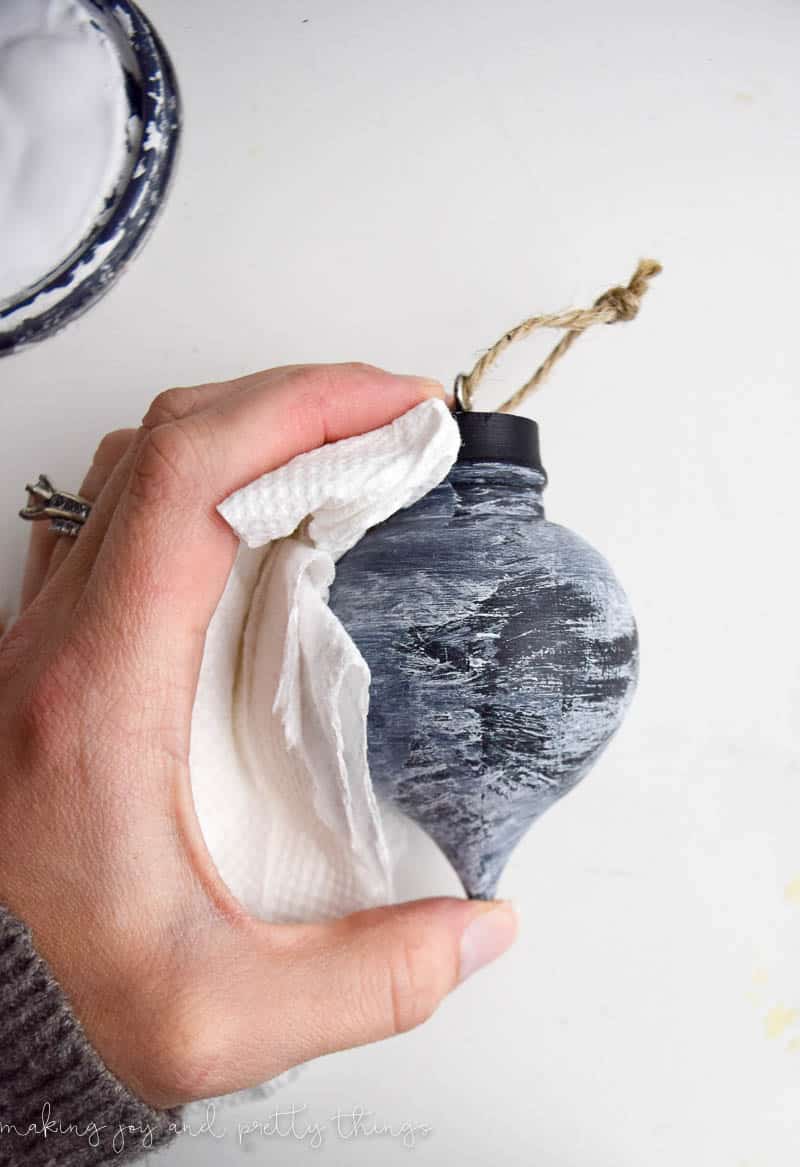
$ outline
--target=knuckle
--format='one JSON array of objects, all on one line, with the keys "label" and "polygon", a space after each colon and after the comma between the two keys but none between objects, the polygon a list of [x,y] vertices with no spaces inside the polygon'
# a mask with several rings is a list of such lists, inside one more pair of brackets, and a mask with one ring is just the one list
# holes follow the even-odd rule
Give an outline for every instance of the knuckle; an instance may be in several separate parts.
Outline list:
[{"label": "knuckle", "polygon": [[435,954],[435,946],[426,944],[424,938],[406,929],[394,943],[389,964],[389,992],[392,1034],[399,1034],[411,1030],[430,1018],[439,1004],[442,995]]},{"label": "knuckle", "polygon": [[377,367],[363,362],[350,361],[337,363],[322,363],[314,365],[298,366],[290,376],[310,394],[324,401],[352,387],[354,380],[362,379],[365,374],[372,376],[384,375],[384,371]]},{"label": "knuckle", "polygon": [[197,458],[196,447],[188,426],[179,422],[171,422],[146,431],[134,458],[129,485],[130,496],[136,501],[147,504],[156,503],[179,496],[184,492],[188,482],[193,478]]},{"label": "knuckle", "polygon": [[292,390],[291,397],[286,406],[284,417],[285,424],[290,431],[298,431],[313,445],[321,445],[326,439],[325,415],[326,411],[326,400],[330,395],[330,388],[326,375],[320,371],[323,366],[312,368],[299,368],[287,375],[287,381]]},{"label": "knuckle", "polygon": [[345,362],[320,365],[316,367],[316,374],[314,378],[314,387],[323,401],[351,389],[356,381],[363,380],[365,374],[375,375],[383,372],[374,366],[359,362]]},{"label": "knuckle", "polygon": [[348,396],[365,372],[375,375],[381,372],[373,366],[358,362],[346,362],[337,364],[320,364],[297,367],[287,375],[294,391],[291,410],[306,435],[316,435],[316,443],[321,444],[330,438],[329,430],[331,419],[341,415],[347,407]]},{"label": "knuckle", "polygon": [[198,395],[196,387],[174,387],[162,391],[154,398],[144,416],[141,424],[146,429],[152,429],[180,419],[190,413],[196,404]]},{"label": "knuckle", "polygon": [[346,361],[329,367],[344,377],[350,374],[359,374],[363,373],[372,374],[384,372],[379,367],[366,362],[358,361]]}]

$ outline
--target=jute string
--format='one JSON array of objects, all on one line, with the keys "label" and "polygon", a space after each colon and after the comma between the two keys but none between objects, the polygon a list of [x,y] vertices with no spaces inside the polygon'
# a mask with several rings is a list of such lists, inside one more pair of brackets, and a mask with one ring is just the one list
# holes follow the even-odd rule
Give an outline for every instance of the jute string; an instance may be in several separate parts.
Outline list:
[{"label": "jute string", "polygon": [[663,269],[658,262],[650,259],[640,261],[628,284],[611,288],[598,297],[590,309],[575,309],[531,317],[504,334],[477,362],[469,374],[457,378],[457,395],[464,410],[472,409],[476,389],[488,370],[511,344],[529,335],[535,330],[546,327],[566,329],[565,334],[529,380],[499,408],[499,412],[511,412],[544,381],[554,366],[583,332],[594,324],[607,324],[634,319],[639,310],[641,300],[648,288],[650,279]]}]

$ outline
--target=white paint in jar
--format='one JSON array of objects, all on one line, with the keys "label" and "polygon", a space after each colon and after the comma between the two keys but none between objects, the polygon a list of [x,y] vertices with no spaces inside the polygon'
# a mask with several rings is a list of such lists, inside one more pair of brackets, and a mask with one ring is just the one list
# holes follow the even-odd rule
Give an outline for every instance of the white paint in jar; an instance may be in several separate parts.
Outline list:
[{"label": "white paint in jar", "polygon": [[0,305],[12,302],[66,262],[100,221],[124,175],[136,127],[129,124],[130,113],[122,64],[116,47],[95,10],[77,0],[0,0]]}]

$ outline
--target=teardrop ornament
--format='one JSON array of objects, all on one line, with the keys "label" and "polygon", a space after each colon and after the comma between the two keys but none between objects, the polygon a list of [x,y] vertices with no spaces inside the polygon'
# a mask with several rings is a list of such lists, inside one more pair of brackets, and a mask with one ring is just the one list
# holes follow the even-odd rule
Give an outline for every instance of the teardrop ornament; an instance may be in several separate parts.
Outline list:
[{"label": "teardrop ornament", "polygon": [[511,852],[534,821],[586,775],[619,726],[637,685],[638,635],[628,599],[605,559],[580,536],[545,518],[542,496],[548,479],[540,460],[537,423],[514,414],[457,412],[463,446],[447,478],[416,503],[371,529],[338,563],[329,601],[365,658],[372,673],[367,729],[369,764],[376,792],[422,826],[446,854],[470,898],[492,898]]}]

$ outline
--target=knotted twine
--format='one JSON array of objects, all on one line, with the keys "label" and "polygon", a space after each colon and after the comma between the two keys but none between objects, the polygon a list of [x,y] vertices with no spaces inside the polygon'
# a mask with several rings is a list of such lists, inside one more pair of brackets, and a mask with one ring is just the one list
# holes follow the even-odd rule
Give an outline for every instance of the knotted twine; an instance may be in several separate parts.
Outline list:
[{"label": "knotted twine", "polygon": [[456,401],[465,412],[472,409],[476,389],[488,370],[512,343],[527,336],[537,329],[547,327],[567,329],[564,335],[530,379],[499,408],[499,412],[510,413],[542,383],[557,362],[585,330],[596,324],[630,321],[638,314],[641,300],[648,288],[650,280],[662,270],[661,264],[652,259],[642,259],[627,286],[614,286],[597,298],[590,309],[573,309],[528,318],[504,334],[477,362],[469,374],[460,374],[456,380]]}]

